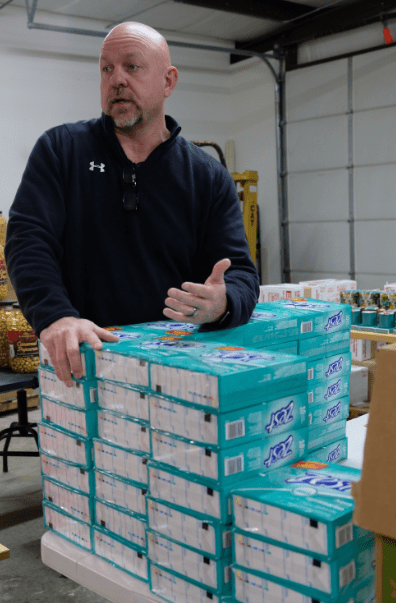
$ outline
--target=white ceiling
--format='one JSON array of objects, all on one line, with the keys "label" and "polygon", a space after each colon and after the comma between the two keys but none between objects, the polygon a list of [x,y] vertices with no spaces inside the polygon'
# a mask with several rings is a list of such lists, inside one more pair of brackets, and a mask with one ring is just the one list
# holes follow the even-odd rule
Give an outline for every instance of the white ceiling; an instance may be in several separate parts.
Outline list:
[{"label": "white ceiling", "polygon": [[[169,0],[38,0],[37,11],[45,11],[59,15],[89,18],[106,22],[106,30],[123,21],[133,20],[142,22],[162,31],[202,36],[219,40],[237,41],[244,42],[269,33],[287,23],[207,8],[203,8]],[[298,4],[312,7],[312,10],[335,4],[335,0],[293,0]],[[12,0],[12,6],[26,7],[25,0]],[[29,0],[30,8],[34,0]],[[34,21],[39,21],[38,14]],[[342,4],[342,0],[337,1]]]}]

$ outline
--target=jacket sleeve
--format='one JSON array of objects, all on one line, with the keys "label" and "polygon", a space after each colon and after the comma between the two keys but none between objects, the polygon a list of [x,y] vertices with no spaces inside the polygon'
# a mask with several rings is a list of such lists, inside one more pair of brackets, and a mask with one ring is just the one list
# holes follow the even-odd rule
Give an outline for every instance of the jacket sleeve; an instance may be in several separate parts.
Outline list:
[{"label": "jacket sleeve", "polygon": [[259,295],[259,277],[255,266],[251,258],[243,221],[239,200],[233,178],[226,169],[219,166],[214,178],[212,196],[213,202],[206,226],[203,246],[201,251],[206,272],[206,279],[210,274],[215,263],[224,258],[230,258],[231,265],[224,275],[226,285],[227,303],[227,314],[224,319],[214,323],[208,323],[202,326],[202,330],[214,330],[239,326],[248,322],[258,301]]},{"label": "jacket sleeve", "polygon": [[65,184],[67,176],[61,169],[61,162],[49,133],[45,133],[37,142],[30,156],[9,214],[5,252],[7,269],[23,313],[38,336],[42,330],[58,319],[67,316],[79,317],[77,310],[72,306],[62,279],[61,265],[63,256],[62,239],[66,217],[65,196]]}]

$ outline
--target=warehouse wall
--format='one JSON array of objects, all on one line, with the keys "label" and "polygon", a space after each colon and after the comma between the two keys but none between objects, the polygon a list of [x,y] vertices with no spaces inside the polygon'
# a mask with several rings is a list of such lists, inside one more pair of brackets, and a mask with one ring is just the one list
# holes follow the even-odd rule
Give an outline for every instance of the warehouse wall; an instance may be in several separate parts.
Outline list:
[{"label": "warehouse wall", "polygon": [[[36,140],[46,129],[64,122],[90,118],[100,115],[98,57],[102,38],[27,29],[26,11],[9,5],[0,11],[0,58],[2,65],[2,110],[0,114],[2,141],[0,148],[0,208],[6,217],[31,150]],[[179,68],[179,80],[175,93],[167,100],[167,112],[175,116],[182,127],[182,133],[188,140],[217,142],[225,152],[226,140],[234,140],[236,151],[236,170],[256,169],[259,173],[258,199],[261,209],[263,247],[264,281],[279,281],[280,273],[276,175],[274,83],[267,67],[253,60],[242,66],[229,67],[229,54],[171,47],[172,62]],[[38,11],[34,21],[58,25],[103,30],[106,24],[90,20],[65,18]],[[171,35],[173,39],[202,43],[214,42],[203,39]],[[266,270],[266,248],[269,248],[269,271]],[[206,151],[218,158],[214,149],[205,146]]]},{"label": "warehouse wall", "polygon": [[[355,257],[356,277],[360,288],[382,287],[387,281],[396,282],[394,230],[396,225],[396,207],[394,200],[396,185],[396,154],[394,141],[396,132],[395,108],[396,90],[396,49],[385,47],[381,50],[296,70],[287,74],[287,150],[292,280],[322,278],[327,276],[348,277],[351,263],[350,243]],[[300,53],[305,59],[316,57],[326,50],[329,56],[334,53],[337,45],[323,42],[303,48]],[[355,47],[363,46],[364,38],[372,42],[365,29],[354,33]],[[378,27],[382,37],[382,28],[377,24],[377,30],[369,29],[378,44]],[[354,232],[351,238],[349,218],[353,220]]]}]

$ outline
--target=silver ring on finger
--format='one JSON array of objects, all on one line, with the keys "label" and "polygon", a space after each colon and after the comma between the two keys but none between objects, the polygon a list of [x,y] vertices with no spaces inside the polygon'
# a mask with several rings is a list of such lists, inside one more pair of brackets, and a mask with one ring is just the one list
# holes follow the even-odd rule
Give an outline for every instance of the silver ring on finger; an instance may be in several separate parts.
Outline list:
[{"label": "silver ring on finger", "polygon": [[187,316],[192,318],[195,317],[198,311],[198,308],[194,307],[193,310],[192,314],[190,314]]}]

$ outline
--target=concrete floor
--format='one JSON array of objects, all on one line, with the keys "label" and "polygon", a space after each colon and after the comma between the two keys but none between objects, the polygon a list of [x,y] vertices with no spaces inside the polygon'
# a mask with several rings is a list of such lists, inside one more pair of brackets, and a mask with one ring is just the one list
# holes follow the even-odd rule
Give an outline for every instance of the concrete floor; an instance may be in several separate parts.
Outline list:
[{"label": "concrete floor", "polygon": [[[41,512],[42,486],[39,457],[8,457],[8,473],[2,472],[2,457],[0,457],[0,543],[10,549],[10,558],[0,562],[0,602],[27,603],[105,603],[109,600],[102,597],[66,578],[42,563],[40,545],[41,537],[45,531]],[[36,446],[33,438],[12,438],[10,450],[37,450]],[[17,413],[0,414],[0,431],[9,426],[11,422],[17,421]],[[41,416],[41,410],[31,410],[28,415],[30,423],[37,422]],[[4,447],[4,441],[0,442],[0,449]]]}]

